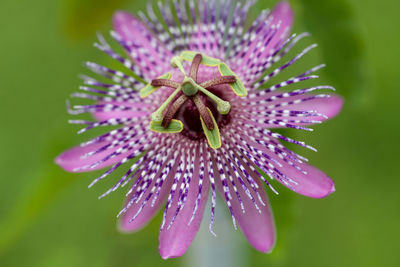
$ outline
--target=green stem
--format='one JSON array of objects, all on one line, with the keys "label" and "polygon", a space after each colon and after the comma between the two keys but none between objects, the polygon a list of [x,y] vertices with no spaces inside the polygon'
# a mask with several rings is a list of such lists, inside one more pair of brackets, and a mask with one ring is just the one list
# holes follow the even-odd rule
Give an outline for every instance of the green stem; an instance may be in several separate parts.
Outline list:
[{"label": "green stem", "polygon": [[186,77],[186,73],[181,60],[180,57],[176,56],[174,56],[171,60],[170,62],[171,66],[175,68],[179,68],[179,69],[182,73],[184,76],[185,77]]},{"label": "green stem", "polygon": [[206,89],[195,83],[193,83],[193,87],[194,86],[203,93],[213,100],[217,105],[217,110],[222,114],[228,114],[230,110],[231,107],[229,102],[223,100]]},{"label": "green stem", "polygon": [[163,119],[163,112],[167,107],[169,104],[181,90],[181,86],[179,86],[167,99],[152,115],[151,117],[153,121],[162,121]]}]

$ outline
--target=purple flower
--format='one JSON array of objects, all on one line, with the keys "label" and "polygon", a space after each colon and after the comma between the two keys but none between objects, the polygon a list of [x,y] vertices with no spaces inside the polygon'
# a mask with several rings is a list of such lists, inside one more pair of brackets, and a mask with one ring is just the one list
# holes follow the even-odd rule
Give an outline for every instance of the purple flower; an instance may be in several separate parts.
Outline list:
[{"label": "purple flower", "polygon": [[101,197],[129,184],[126,203],[120,214],[120,229],[128,233],[144,227],[166,201],[159,237],[159,251],[163,258],[181,256],[187,250],[199,228],[210,189],[212,203],[210,229],[212,233],[217,190],[221,194],[231,214],[235,228],[237,223],[252,246],[261,252],[270,252],[275,244],[275,226],[269,202],[264,189],[264,183],[276,193],[266,177],[276,180],[297,193],[314,198],[326,197],[335,190],[333,181],[321,171],[307,164],[307,159],[286,148],[280,141],[291,143],[314,150],[311,146],[274,132],[272,128],[289,128],[311,131],[307,126],[321,122],[336,115],[341,109],[343,99],[333,94],[322,93],[314,94],[319,90],[333,90],[332,86],[317,86],[283,91],[282,88],[318,78],[314,73],[325,65],[316,66],[294,77],[278,83],[269,81],[297,61],[317,45],[312,45],[288,60],[281,59],[308,33],[289,36],[293,18],[292,10],[287,2],[280,2],[271,13],[265,9],[249,26],[245,27],[248,11],[255,1],[248,1],[243,5],[229,1],[214,1],[174,0],[172,10],[168,2],[158,6],[161,16],[156,16],[150,1],[147,14],[139,13],[140,19],[125,12],[117,12],[114,17],[114,30],[110,34],[129,56],[122,55],[114,50],[101,35],[96,47],[121,64],[119,71],[90,62],[85,64],[98,78],[83,77],[85,85],[79,88],[84,92],[74,93],[71,97],[92,100],[90,104],[76,105],[68,108],[71,114],[91,113],[96,121],[71,120],[71,123],[87,125],[79,133],[103,126],[115,126],[112,130],[61,154],[55,161],[65,170],[75,172],[90,171],[110,167],[90,185],[102,180],[119,168],[125,168],[125,175]]}]

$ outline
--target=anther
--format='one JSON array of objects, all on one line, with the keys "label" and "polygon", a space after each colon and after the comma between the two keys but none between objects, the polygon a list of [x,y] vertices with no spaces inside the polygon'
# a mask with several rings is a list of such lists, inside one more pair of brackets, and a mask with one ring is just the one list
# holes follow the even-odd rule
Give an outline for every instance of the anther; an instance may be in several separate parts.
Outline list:
[{"label": "anther", "polygon": [[179,83],[171,80],[165,79],[155,79],[151,81],[151,85],[154,86],[158,87],[163,86],[174,88],[177,89],[180,85]]},{"label": "anther", "polygon": [[200,115],[204,122],[206,126],[209,130],[213,130],[214,128],[213,120],[212,119],[206,107],[199,96],[200,95],[195,95],[192,99],[196,106],[200,114]]},{"label": "anther", "polygon": [[196,54],[192,62],[192,63],[190,71],[190,76],[197,84],[197,77],[200,64],[202,60],[202,55],[200,54]]},{"label": "anther", "polygon": [[204,82],[199,85],[202,87],[207,88],[218,85],[225,84],[235,83],[236,81],[236,77],[234,76],[221,76]]},{"label": "anther", "polygon": [[163,119],[162,124],[163,127],[166,128],[168,127],[175,114],[183,104],[187,101],[188,97],[184,94],[182,94],[168,109]]}]

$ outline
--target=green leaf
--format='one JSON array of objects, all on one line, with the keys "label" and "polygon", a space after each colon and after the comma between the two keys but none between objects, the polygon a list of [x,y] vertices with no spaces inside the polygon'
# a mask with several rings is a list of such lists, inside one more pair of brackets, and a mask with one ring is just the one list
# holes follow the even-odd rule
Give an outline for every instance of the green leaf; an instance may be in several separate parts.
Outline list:
[{"label": "green leaf", "polygon": [[212,113],[208,107],[207,109],[213,121],[214,127],[214,129],[213,130],[209,130],[206,126],[202,118],[200,116],[201,123],[208,142],[211,148],[216,149],[217,149],[221,147],[221,140],[219,131],[218,126]]},{"label": "green leaf", "polygon": [[[147,97],[148,96],[152,93],[156,91],[156,90],[160,88],[161,87],[156,87],[151,85],[151,83],[148,83],[145,87],[140,90],[140,97],[143,98]],[[163,75],[158,77],[158,79],[171,79],[171,73],[169,72]]]},{"label": "green leaf", "polygon": [[[202,54],[202,59],[201,64],[203,65],[210,66],[214,67],[219,65],[222,62],[218,59],[216,59]],[[181,59],[191,62],[192,62],[196,54],[200,54],[198,52],[188,51],[185,51],[180,54]]]},{"label": "green leaf", "polygon": [[161,124],[163,123],[160,121],[151,121],[150,125],[150,129],[155,132],[162,133],[178,133],[182,131],[183,129],[183,125],[181,121],[173,119],[167,128],[164,128]]},{"label": "green leaf", "polygon": [[241,97],[247,96],[247,91],[243,84],[239,78],[225,63],[222,63],[218,65],[219,70],[221,74],[222,75],[231,76],[235,76],[236,78],[236,82],[228,85],[231,87],[235,94]]}]

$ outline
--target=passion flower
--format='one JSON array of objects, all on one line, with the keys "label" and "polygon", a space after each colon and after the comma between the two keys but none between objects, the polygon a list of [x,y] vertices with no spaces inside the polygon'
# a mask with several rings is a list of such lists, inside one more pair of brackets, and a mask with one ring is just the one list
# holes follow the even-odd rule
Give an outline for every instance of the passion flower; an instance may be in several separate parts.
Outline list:
[{"label": "passion flower", "polygon": [[111,166],[89,186],[107,177],[118,168],[126,168],[125,174],[103,197],[123,186],[129,185],[126,203],[120,213],[120,229],[127,232],[136,231],[145,225],[166,201],[159,238],[159,251],[163,258],[178,257],[186,251],[199,228],[210,188],[212,201],[210,231],[214,220],[217,190],[226,202],[236,228],[236,221],[252,246],[263,252],[270,252],[275,243],[275,228],[270,205],[264,189],[264,184],[277,193],[266,178],[275,179],[297,193],[314,198],[324,197],[335,191],[333,181],[322,172],[306,163],[307,159],[286,148],[280,141],[292,143],[314,150],[311,146],[274,132],[272,128],[289,128],[311,131],[307,126],[321,122],[336,115],[341,110],[342,102],[340,97],[328,93],[309,94],[320,89],[333,90],[332,86],[317,86],[286,91],[281,90],[287,86],[318,78],[314,73],[325,65],[317,66],[289,79],[273,84],[269,81],[296,62],[316,45],[311,45],[297,55],[281,64],[282,59],[307,33],[289,36],[293,18],[292,10],[287,2],[280,2],[271,13],[266,9],[245,29],[247,13],[255,1],[247,1],[244,5],[230,1],[212,1],[174,0],[172,5],[158,3],[160,17],[156,16],[150,1],[147,14],[139,13],[139,18],[125,12],[117,12],[114,17],[114,30],[110,35],[125,49],[126,55],[118,54],[101,35],[96,47],[120,63],[124,71],[116,70],[91,62],[86,63],[87,67],[96,74],[97,78],[83,77],[85,85],[80,88],[83,92],[72,94],[73,98],[89,99],[95,103],[68,107],[71,114],[91,113],[96,121],[71,120],[71,123],[87,125],[79,133],[103,126],[115,126],[111,130],[61,154],[55,161],[65,170],[76,172],[90,171]]}]

